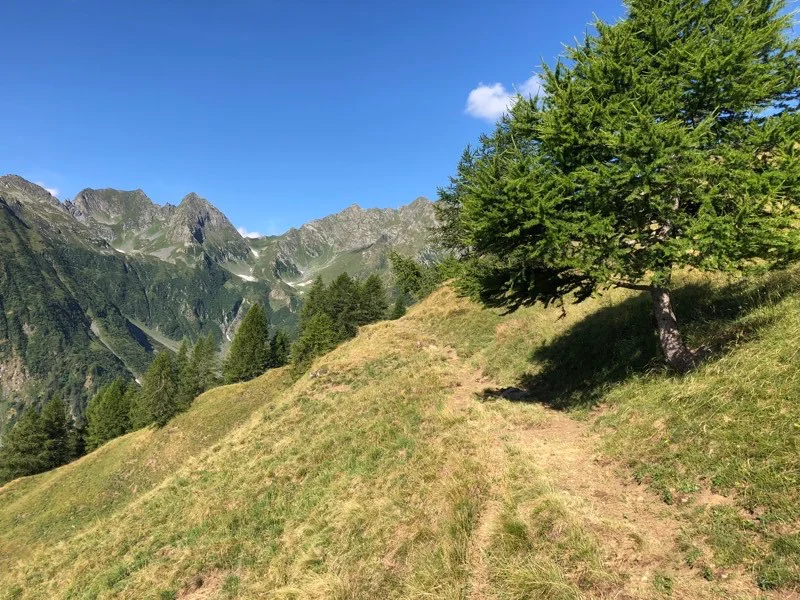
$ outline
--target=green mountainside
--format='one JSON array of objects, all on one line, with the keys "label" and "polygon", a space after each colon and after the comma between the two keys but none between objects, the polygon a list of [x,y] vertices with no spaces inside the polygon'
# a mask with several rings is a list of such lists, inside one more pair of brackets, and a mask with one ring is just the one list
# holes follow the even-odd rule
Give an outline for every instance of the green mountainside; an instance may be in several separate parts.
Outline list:
[{"label": "green mountainside", "polygon": [[0,598],[455,598],[528,599],[789,598],[800,583],[798,540],[798,366],[796,356],[800,291],[796,271],[736,285],[690,274],[682,276],[675,295],[691,342],[708,344],[716,353],[692,375],[680,376],[656,368],[658,352],[646,294],[618,290],[567,309],[532,307],[510,314],[481,308],[444,287],[400,319],[362,327],[358,336],[320,359],[297,381],[284,369],[275,369],[250,382],[211,389],[162,429],[146,428],[117,438],[75,462],[46,473],[9,482],[0,491]]},{"label": "green mountainside", "polygon": [[145,370],[156,350],[164,346],[174,349],[180,341],[209,333],[224,347],[249,304],[260,301],[266,305],[273,325],[293,330],[305,281],[321,273],[326,280],[346,270],[354,275],[387,272],[387,253],[394,248],[415,255],[423,255],[434,216],[430,202],[422,199],[398,210],[365,210],[355,207],[276,237],[244,239],[221,212],[197,194],[189,194],[177,205],[156,206],[142,191],[83,190],[73,200],[61,203],[40,187],[14,175],[0,177],[0,416],[3,429],[27,405],[60,393],[78,416],[95,389],[121,375],[137,377]]}]

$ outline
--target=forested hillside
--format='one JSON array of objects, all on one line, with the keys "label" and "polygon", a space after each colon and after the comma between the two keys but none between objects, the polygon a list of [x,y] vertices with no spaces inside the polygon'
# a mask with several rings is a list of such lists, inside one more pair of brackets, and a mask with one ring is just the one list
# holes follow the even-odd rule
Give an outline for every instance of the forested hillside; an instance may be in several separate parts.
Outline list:
[{"label": "forested hillside", "polygon": [[66,401],[74,417],[80,422],[86,403],[96,390],[120,376],[140,379],[158,349],[177,350],[182,339],[193,341],[211,333],[219,349],[227,345],[248,306],[262,302],[273,327],[295,332],[297,325],[297,305],[307,283],[318,274],[328,279],[348,270],[365,277],[371,273],[387,274],[389,252],[396,247],[415,255],[424,252],[433,218],[430,202],[421,200],[398,211],[349,209],[341,215],[322,220],[281,237],[244,239],[217,208],[193,193],[185,197],[178,206],[154,204],[141,190],[126,192],[114,190],[83,190],[74,200],[62,204],[42,188],[13,175],[0,178],[0,366],[0,414],[5,428],[27,404],[41,404],[57,394]]}]

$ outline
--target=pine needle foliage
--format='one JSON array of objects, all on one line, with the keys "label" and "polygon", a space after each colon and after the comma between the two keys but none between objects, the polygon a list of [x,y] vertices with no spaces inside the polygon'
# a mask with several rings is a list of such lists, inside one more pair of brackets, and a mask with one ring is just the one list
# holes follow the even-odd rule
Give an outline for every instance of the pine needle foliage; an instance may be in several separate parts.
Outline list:
[{"label": "pine needle foliage", "polygon": [[86,448],[91,451],[112,439],[126,433],[131,430],[131,420],[130,416],[132,395],[136,393],[136,388],[133,384],[129,385],[124,379],[119,378],[110,384],[101,388],[90,401],[87,410]]},{"label": "pine needle foliage", "polygon": [[388,307],[386,288],[378,275],[372,275],[362,282],[355,280],[346,272],[336,278],[327,286],[319,276],[314,282],[304,300],[299,319],[300,334],[291,351],[291,360],[295,373],[302,373],[310,365],[314,358],[326,353],[342,342],[355,336],[359,327],[386,318]]},{"label": "pine needle foliage", "polygon": [[731,273],[746,273],[784,266],[800,254],[799,206],[800,187],[800,117],[798,110],[800,72],[799,41],[786,35],[793,20],[782,0],[627,0],[627,18],[614,24],[595,22],[595,32],[567,51],[565,60],[552,67],[542,66],[543,97],[520,99],[491,136],[483,137],[479,148],[466,152],[450,185],[440,193],[441,239],[470,261],[469,275],[461,284],[489,304],[513,308],[536,302],[550,303],[571,295],[580,301],[600,289],[616,286],[651,291],[664,354],[670,365],[684,371],[696,362],[681,339],[669,297],[674,270],[687,267]]},{"label": "pine needle foliage", "polygon": [[159,427],[165,426],[173,416],[179,412],[180,408],[178,393],[177,375],[174,361],[168,351],[162,351],[157,354],[144,376],[141,394],[141,402],[146,411],[148,421]]},{"label": "pine needle foliage", "polygon": [[16,424],[6,435],[3,441],[2,453],[0,453],[0,482],[4,482],[15,478],[43,472],[49,468],[49,459],[46,445],[48,440],[43,428],[41,417],[35,409],[31,409],[24,412]]},{"label": "pine needle foliage", "polygon": [[270,354],[269,325],[267,315],[260,304],[252,305],[239,328],[233,341],[223,369],[223,375],[226,383],[232,383],[249,380],[264,373],[268,365]]}]

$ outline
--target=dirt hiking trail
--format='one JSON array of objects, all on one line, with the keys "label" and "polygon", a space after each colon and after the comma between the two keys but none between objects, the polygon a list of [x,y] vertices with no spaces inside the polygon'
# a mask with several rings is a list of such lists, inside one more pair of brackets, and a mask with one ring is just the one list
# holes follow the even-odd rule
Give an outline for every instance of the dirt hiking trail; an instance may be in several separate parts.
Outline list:
[{"label": "dirt hiking trail", "polygon": [[[472,600],[493,599],[487,568],[487,548],[497,524],[507,483],[503,478],[511,461],[530,460],[545,482],[563,502],[572,517],[600,544],[605,565],[618,576],[618,584],[586,594],[586,598],[643,599],[668,597],[687,600],[721,598],[752,599],[757,598],[798,598],[795,594],[774,595],[760,590],[745,573],[730,573],[724,581],[706,581],[699,570],[687,565],[678,546],[681,524],[679,509],[668,505],[644,485],[637,484],[628,470],[600,454],[600,436],[591,430],[591,425],[540,404],[487,399],[485,391],[497,388],[491,381],[459,359],[451,348],[441,349],[459,374],[460,383],[449,400],[449,410],[465,413],[479,436],[488,464],[493,465],[491,499],[484,507],[470,542],[469,557],[471,577],[468,597]],[[657,576],[671,580],[671,593],[658,593],[655,585]]]}]

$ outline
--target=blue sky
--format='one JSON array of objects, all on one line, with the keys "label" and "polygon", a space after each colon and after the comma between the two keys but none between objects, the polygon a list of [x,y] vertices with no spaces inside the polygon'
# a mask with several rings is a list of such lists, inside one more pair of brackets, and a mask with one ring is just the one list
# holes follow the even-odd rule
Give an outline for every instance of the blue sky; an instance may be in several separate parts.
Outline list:
[{"label": "blue sky", "polygon": [[434,197],[437,186],[445,184],[464,146],[487,130],[512,89],[535,90],[534,73],[542,60],[552,63],[562,50],[562,44],[582,35],[593,14],[610,21],[624,14],[618,0],[540,2],[536,0],[400,0],[177,2],[116,2],[73,0],[6,0],[0,8],[3,30],[0,70],[4,83],[0,99],[0,172],[18,174],[57,190],[61,199],[73,197],[82,187],[142,188],[154,201],[176,203],[191,190],[215,202],[238,227],[273,234],[356,203],[365,206],[400,206],[421,195]]}]

